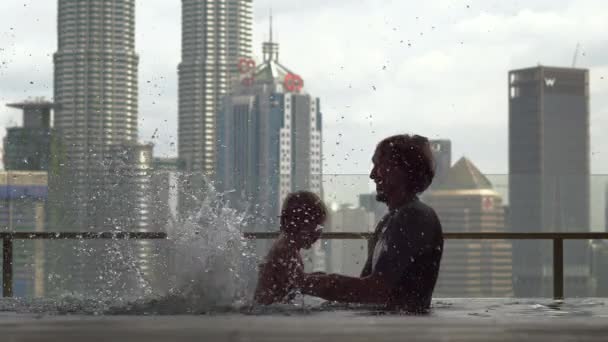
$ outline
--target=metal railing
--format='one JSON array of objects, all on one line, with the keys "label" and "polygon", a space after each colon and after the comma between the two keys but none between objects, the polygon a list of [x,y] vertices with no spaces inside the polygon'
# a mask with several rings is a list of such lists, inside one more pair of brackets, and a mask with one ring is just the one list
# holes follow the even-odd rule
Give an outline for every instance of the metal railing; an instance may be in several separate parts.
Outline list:
[{"label": "metal railing", "polygon": [[12,297],[13,293],[13,240],[36,240],[40,239],[47,240],[86,240],[97,239],[128,240],[133,239],[137,240],[146,239],[165,239],[168,235],[163,232],[0,232],[0,239],[3,240],[2,289],[3,297]]},{"label": "metal railing", "polygon": [[[581,240],[608,239],[608,232],[555,233],[544,232],[540,233],[489,232],[467,232],[457,233],[449,232],[444,234],[444,239],[449,240],[457,239],[484,240],[552,240],[553,244],[553,299],[564,299],[563,246],[563,240]],[[13,240],[27,240],[44,239],[48,240],[91,239],[137,240],[146,239],[167,239],[167,234],[163,232],[101,232],[97,233],[91,232],[0,232],[0,237],[3,241],[3,263],[2,267],[3,283],[3,297],[12,297],[13,261]],[[322,233],[321,239],[363,239],[368,240],[368,248],[373,247],[369,244],[372,233],[332,232]],[[278,237],[278,232],[260,232],[252,233],[243,233],[247,239],[272,239]]]},{"label": "metal railing", "polygon": [[[534,233],[498,232],[443,232],[444,239],[449,240],[510,240],[552,240],[553,244],[553,298],[557,300],[564,299],[564,275],[563,240],[581,240],[608,239],[608,233],[604,232],[590,232],[554,233],[550,232]],[[368,240],[368,250],[374,246],[370,246],[372,233],[329,232],[322,234],[321,239],[364,239]],[[270,232],[268,233],[246,233],[245,236],[252,239],[270,239],[278,236],[278,232]]]}]

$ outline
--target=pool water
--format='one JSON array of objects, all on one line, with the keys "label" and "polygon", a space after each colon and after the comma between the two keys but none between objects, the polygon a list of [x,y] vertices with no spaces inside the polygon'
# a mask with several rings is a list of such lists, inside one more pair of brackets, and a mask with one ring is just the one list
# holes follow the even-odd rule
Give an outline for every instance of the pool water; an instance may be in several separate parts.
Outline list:
[{"label": "pool water", "polygon": [[[372,306],[331,303],[310,297],[299,297],[291,304],[281,304],[266,306],[259,306],[247,304],[236,304],[228,306],[217,306],[213,307],[198,305],[194,299],[174,295],[148,300],[113,302],[72,297],[66,297],[51,299],[36,299],[8,298],[0,299],[0,312],[4,317],[34,314],[50,316],[74,315],[78,316],[123,315],[139,316],[162,315],[260,315],[308,316],[340,311],[359,316],[408,315],[404,313],[388,312]],[[460,298],[456,299],[434,299],[431,312],[426,317],[450,318],[503,319],[511,320],[544,319],[574,319],[585,318],[608,319],[608,299],[599,298],[570,299],[563,301],[556,301],[549,299],[519,299],[507,298],[503,299]]]}]

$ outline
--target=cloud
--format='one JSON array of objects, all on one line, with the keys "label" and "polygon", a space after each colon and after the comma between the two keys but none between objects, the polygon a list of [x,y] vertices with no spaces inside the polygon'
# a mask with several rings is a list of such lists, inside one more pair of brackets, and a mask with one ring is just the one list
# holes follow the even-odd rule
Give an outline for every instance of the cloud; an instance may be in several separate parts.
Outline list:
[{"label": "cloud", "polygon": [[[262,42],[268,35],[268,10],[272,5],[275,16],[275,36],[280,45],[282,63],[301,74],[308,92],[321,98],[325,121],[324,132],[325,170],[330,173],[367,173],[371,154],[376,142],[386,135],[399,132],[420,132],[434,138],[451,138],[454,146],[454,160],[465,154],[486,173],[507,173],[507,118],[506,78],[508,70],[537,64],[569,66],[577,43],[581,44],[578,66],[590,68],[592,170],[597,173],[608,172],[608,135],[604,133],[608,120],[608,98],[603,96],[608,88],[607,22],[604,15],[608,10],[608,3],[601,0],[542,0],[530,1],[472,0],[465,3],[451,0],[412,2],[396,0],[374,1],[348,1],[296,0],[288,1],[254,0],[254,53],[259,56]],[[181,7],[178,1],[154,0],[137,0],[137,50],[140,56],[140,137],[156,142],[156,154],[175,154],[177,122],[177,65],[180,59],[180,27]],[[4,0],[0,14],[0,61],[9,61],[0,70],[0,126],[16,113],[4,108],[4,102],[18,100],[28,96],[52,95],[52,54],[56,48],[55,24],[56,16],[56,1],[31,1]]]}]

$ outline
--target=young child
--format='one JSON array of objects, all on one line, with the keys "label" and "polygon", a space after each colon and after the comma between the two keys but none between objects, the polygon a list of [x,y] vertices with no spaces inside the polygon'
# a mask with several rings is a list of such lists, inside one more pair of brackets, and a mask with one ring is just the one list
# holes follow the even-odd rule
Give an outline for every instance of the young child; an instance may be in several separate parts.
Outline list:
[{"label": "young child", "polygon": [[309,249],[320,237],[323,224],[327,217],[327,208],[317,194],[306,191],[290,193],[284,201],[280,218],[280,234],[273,244],[264,262],[260,264],[257,288],[255,292],[255,302],[265,305],[280,302],[288,302],[292,297],[295,286],[298,282],[297,278],[303,274],[303,263],[300,253],[300,249]]}]

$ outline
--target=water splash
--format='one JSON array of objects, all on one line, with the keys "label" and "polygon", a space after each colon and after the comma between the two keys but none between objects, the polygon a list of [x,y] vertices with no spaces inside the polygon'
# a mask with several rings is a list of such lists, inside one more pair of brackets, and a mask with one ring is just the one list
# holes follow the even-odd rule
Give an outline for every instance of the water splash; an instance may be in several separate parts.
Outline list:
[{"label": "water splash", "polygon": [[[224,194],[219,193],[209,185],[194,211],[184,219],[171,222],[167,228],[166,255],[168,260],[164,260],[170,287],[163,295],[149,294],[138,299],[116,306],[104,311],[108,314],[195,314],[223,311],[233,311],[249,305],[252,299],[256,279],[258,258],[254,252],[253,247],[243,235],[249,215],[230,208],[224,200]],[[197,201],[193,196],[192,200]]]},{"label": "water splash", "polygon": [[247,220],[247,215],[227,207],[219,193],[210,187],[206,193],[199,210],[182,222],[170,229],[169,237],[174,258],[173,283],[166,300],[188,303],[186,312],[202,312],[215,309],[245,305],[251,300],[255,283],[256,270],[258,259],[249,243],[243,236]]},{"label": "water splash", "polygon": [[[166,229],[169,239],[158,241],[143,241],[153,245],[154,251],[149,250],[142,252],[141,240],[110,240],[104,241],[84,240],[55,242],[64,244],[58,254],[50,256],[60,267],[49,271],[47,281],[63,291],[46,298],[33,298],[9,299],[1,301],[0,311],[6,311],[59,314],[177,314],[232,310],[247,306],[251,302],[256,281],[258,259],[251,244],[243,235],[248,217],[245,213],[229,208],[224,201],[224,195],[208,186],[196,210],[183,219],[171,221]],[[161,280],[150,279],[150,275]]]}]

